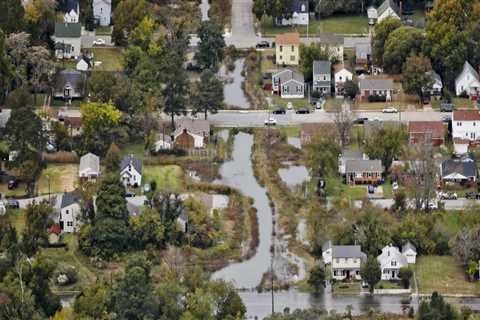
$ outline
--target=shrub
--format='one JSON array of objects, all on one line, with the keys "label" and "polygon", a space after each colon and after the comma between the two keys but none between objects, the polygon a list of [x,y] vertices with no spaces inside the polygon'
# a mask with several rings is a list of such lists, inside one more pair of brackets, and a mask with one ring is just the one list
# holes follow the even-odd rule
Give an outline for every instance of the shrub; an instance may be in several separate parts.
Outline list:
[{"label": "shrub", "polygon": [[368,98],[368,102],[386,102],[386,96],[380,95],[370,95]]},{"label": "shrub", "polygon": [[402,284],[405,289],[408,289],[410,285],[410,281],[413,275],[413,271],[408,267],[402,267],[399,272],[399,276],[401,280]]}]

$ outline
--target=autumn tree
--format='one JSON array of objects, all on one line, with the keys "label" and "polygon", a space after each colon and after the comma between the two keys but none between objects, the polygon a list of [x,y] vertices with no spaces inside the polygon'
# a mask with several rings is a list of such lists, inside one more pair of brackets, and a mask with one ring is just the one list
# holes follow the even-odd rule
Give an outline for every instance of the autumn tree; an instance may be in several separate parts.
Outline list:
[{"label": "autumn tree", "polygon": [[105,160],[105,164],[106,172],[115,174],[119,172],[120,168],[121,156],[120,150],[116,144],[112,143],[109,148],[106,154]]},{"label": "autumn tree", "polygon": [[51,42],[50,38],[54,32],[54,27],[56,16],[56,11],[57,1],[53,0],[33,0],[25,3],[25,17],[26,29],[31,36],[34,43],[37,44],[45,44]]},{"label": "autumn tree", "polygon": [[53,212],[53,208],[47,203],[42,203],[38,204],[32,204],[28,206],[26,212],[25,211],[26,223],[25,228],[23,232],[22,241],[23,252],[29,256],[33,256],[37,251],[41,243],[47,241],[47,225],[49,217]]},{"label": "autumn tree", "polygon": [[150,4],[144,0],[121,0],[118,4],[113,12],[113,18],[114,26],[112,36],[112,40],[118,45],[123,46],[127,44],[127,40],[131,33],[143,19],[143,18],[149,14],[149,8]]},{"label": "autumn tree", "polygon": [[306,81],[311,81],[313,72],[313,65],[314,61],[319,60],[329,60],[329,56],[328,47],[326,47],[316,43],[313,43],[309,45],[301,44],[300,47],[300,68],[303,74]]},{"label": "autumn tree", "polygon": [[13,76],[13,72],[11,63],[7,54],[7,50],[5,42],[5,35],[0,28],[0,70],[3,70],[0,74],[0,88],[3,88],[0,92],[0,103],[3,103],[8,91],[10,86],[10,82]]},{"label": "autumn tree", "polygon": [[400,125],[399,126],[393,125],[385,125],[377,130],[376,130],[375,134],[370,135],[365,141],[363,149],[370,159],[380,159],[387,171],[390,167],[393,160],[399,156],[405,143],[404,142],[407,138],[407,133],[405,128]]},{"label": "autumn tree", "polygon": [[335,126],[337,139],[342,147],[346,146],[350,140],[353,126],[353,114],[350,109],[351,108],[350,104],[346,101],[342,103],[335,103],[333,114],[333,121]]},{"label": "autumn tree", "polygon": [[426,57],[422,55],[411,54],[407,59],[404,65],[402,75],[402,86],[404,91],[409,94],[414,94],[421,98],[423,94],[423,92],[431,90],[433,84],[432,71],[430,60]]}]

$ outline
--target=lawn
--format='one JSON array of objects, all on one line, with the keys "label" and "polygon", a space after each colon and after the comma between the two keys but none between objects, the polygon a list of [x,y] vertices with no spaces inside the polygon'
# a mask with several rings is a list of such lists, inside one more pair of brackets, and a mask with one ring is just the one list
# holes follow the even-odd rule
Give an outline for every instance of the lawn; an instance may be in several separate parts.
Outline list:
[{"label": "lawn", "polygon": [[333,294],[341,294],[352,295],[356,295],[360,293],[360,283],[358,282],[345,283],[343,282],[337,282],[332,286],[332,290]]},{"label": "lawn", "polygon": [[[78,164],[51,164],[44,170],[43,170],[37,184],[38,192],[40,194],[56,193],[63,192],[67,192],[75,190],[78,178]],[[50,179],[50,189],[49,186],[49,177]]]},{"label": "lawn", "polygon": [[308,98],[296,99],[284,99],[277,95],[273,95],[270,93],[266,92],[266,96],[272,98],[272,108],[274,109],[280,107],[286,108],[289,101],[290,102],[292,103],[294,109],[297,109],[301,107],[304,107],[311,108]]},{"label": "lawn", "polygon": [[399,282],[390,281],[386,281],[382,280],[376,285],[375,286],[376,289],[404,289]]},{"label": "lawn", "polygon": [[480,282],[468,282],[465,278],[465,273],[463,268],[455,258],[451,256],[423,256],[417,258],[416,265],[416,275],[419,288],[419,293],[430,294],[435,291],[444,294],[461,294],[480,295]]},{"label": "lawn", "polygon": [[168,165],[166,166],[145,166],[144,169],[144,179],[143,177],[145,183],[151,183],[151,181],[156,181],[157,185],[157,190],[165,190],[177,192],[181,191],[182,187],[182,180],[181,182],[182,175],[182,171],[181,167],[174,165]]},{"label": "lawn", "polygon": [[22,234],[25,227],[25,209],[10,209],[8,214],[8,218],[11,223],[16,230],[18,235],[20,236]]},{"label": "lawn", "polygon": [[132,154],[139,159],[141,159],[143,160],[145,156],[145,153],[144,144],[130,144],[123,147],[122,147],[121,151],[121,155],[122,157]]},{"label": "lawn", "polygon": [[[349,35],[356,34],[368,34],[368,18],[365,16],[337,16],[333,17],[323,18],[319,20],[311,19],[308,30],[308,34],[312,37],[321,33],[332,33]],[[261,24],[262,28],[262,35],[267,36],[273,36],[280,33],[289,32],[293,31],[298,32],[303,36],[307,36],[307,26],[274,26],[273,21],[271,17],[264,17]]]},{"label": "lawn", "polygon": [[20,197],[26,195],[26,185],[23,183],[19,183],[17,187],[15,189],[11,190],[8,189],[7,184],[8,183],[3,183],[1,184],[0,185],[0,194],[5,197]]},{"label": "lawn", "polygon": [[[467,98],[453,97],[452,100],[453,105],[458,109],[470,109],[475,107],[475,106],[474,102]],[[432,100],[431,103],[433,109],[438,109],[440,108],[441,100]]]},{"label": "lawn", "polygon": [[96,36],[97,35],[111,35],[112,33],[112,29],[114,29],[110,26],[100,26],[95,29]]},{"label": "lawn", "polygon": [[296,138],[300,137],[300,128],[296,126],[297,127],[281,127],[280,130],[283,134],[284,132],[287,137],[296,137]]},{"label": "lawn", "polygon": [[102,63],[99,65],[95,65],[94,68],[95,70],[106,71],[123,71],[123,56],[122,52],[120,48],[92,48],[91,50],[94,55],[94,61],[97,62],[101,61]]},{"label": "lawn", "polygon": [[344,183],[342,178],[338,177],[331,177],[326,179],[326,192],[327,196],[339,196],[337,195],[345,196],[351,200],[359,200],[363,199],[367,197],[367,186],[349,186]]}]

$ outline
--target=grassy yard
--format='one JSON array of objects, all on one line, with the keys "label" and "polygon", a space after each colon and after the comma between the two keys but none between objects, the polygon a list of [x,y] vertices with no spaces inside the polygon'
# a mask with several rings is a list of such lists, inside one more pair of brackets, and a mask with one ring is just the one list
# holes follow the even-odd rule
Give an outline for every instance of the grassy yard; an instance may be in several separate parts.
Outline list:
[{"label": "grassy yard", "polygon": [[[354,34],[368,34],[368,18],[365,16],[335,16],[333,17],[323,18],[319,20],[311,19],[310,20],[308,31],[309,36],[314,36],[323,33],[332,33],[349,35]],[[263,17],[261,25],[262,35],[267,36],[273,36],[280,33],[289,32],[298,32],[303,36],[307,36],[307,26],[274,26],[273,21],[271,17]]]},{"label": "grassy yard", "polygon": [[382,280],[374,287],[377,289],[403,289],[403,288],[399,282],[387,281]]},{"label": "grassy yard", "polygon": [[94,55],[94,61],[96,62],[100,61],[103,62],[99,65],[94,67],[95,70],[106,71],[122,71],[123,69],[122,60],[123,62],[123,56],[122,52],[120,48],[92,48],[91,50]]},{"label": "grassy yard", "polygon": [[355,295],[359,294],[360,292],[360,283],[358,282],[345,283],[343,282],[337,282],[332,286],[332,290],[333,294]]},{"label": "grassy yard", "polygon": [[[468,109],[475,108],[475,103],[469,99],[465,98],[453,97],[452,102],[457,109]],[[438,109],[440,108],[441,100],[432,100],[431,103],[433,109]]]},{"label": "grassy yard", "polygon": [[8,197],[18,197],[26,195],[26,185],[23,183],[19,183],[17,187],[15,189],[11,190],[8,189],[7,183],[3,183],[1,184],[0,185],[0,192],[3,196]]},{"label": "grassy yard", "polygon": [[181,180],[182,174],[182,170],[179,166],[173,165],[169,165],[165,166],[144,166],[144,182],[149,183],[152,181],[156,181],[157,185],[157,190],[166,190],[179,192],[182,188],[182,184]]},{"label": "grassy yard", "polygon": [[287,137],[300,137],[300,128],[298,127],[282,127],[280,128],[281,132],[285,133]]},{"label": "grassy yard", "polygon": [[367,186],[350,186],[345,184],[340,177],[330,177],[332,178],[327,178],[326,183],[326,190],[327,196],[336,196],[340,195],[345,196],[351,200],[359,200],[363,199],[367,197]]},{"label": "grassy yard", "polygon": [[292,103],[294,109],[299,109],[297,108],[305,107],[310,108],[311,106],[308,100],[308,98],[296,99],[284,99],[277,95],[273,95],[270,93],[266,92],[266,96],[272,98],[272,108],[276,108],[280,107],[287,108],[288,101]]},{"label": "grassy yard", "polygon": [[423,256],[416,259],[416,275],[420,293],[430,294],[435,291],[444,294],[467,294],[480,295],[480,282],[468,282],[465,278],[465,273],[463,268],[455,258],[450,256]]},{"label": "grassy yard", "polygon": [[25,227],[25,209],[10,209],[8,212],[8,218],[11,223],[16,230],[19,237],[22,233]]},{"label": "grassy yard", "polygon": [[145,156],[144,145],[145,144],[130,144],[123,147],[122,146],[121,153],[120,151],[122,157],[132,154],[139,159],[141,159],[143,160]]},{"label": "grassy yard", "polygon": [[[69,191],[73,191],[76,186],[78,178],[78,164],[50,164],[42,173],[38,181],[38,193],[41,194],[55,193]],[[49,188],[49,178],[50,180],[50,191]]]},{"label": "grassy yard", "polygon": [[97,35],[111,35],[112,33],[112,29],[114,29],[110,26],[100,26],[95,29],[96,36]]}]

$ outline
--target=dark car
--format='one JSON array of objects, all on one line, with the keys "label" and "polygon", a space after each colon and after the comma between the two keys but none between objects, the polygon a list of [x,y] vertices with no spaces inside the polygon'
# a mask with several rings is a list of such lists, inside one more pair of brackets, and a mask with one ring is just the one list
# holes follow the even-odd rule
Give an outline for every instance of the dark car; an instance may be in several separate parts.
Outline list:
[{"label": "dark car", "polygon": [[361,117],[357,118],[353,120],[353,124],[358,124],[363,125],[367,120],[368,122],[368,118],[366,117]]},{"label": "dark car", "polygon": [[10,208],[14,208],[16,209],[20,208],[20,205],[18,200],[14,199],[8,199],[6,203],[6,206]]},{"label": "dark car", "polygon": [[447,102],[442,102],[440,106],[440,111],[443,112],[453,112],[455,110],[455,106],[451,103]]},{"label": "dark car", "polygon": [[480,199],[480,194],[474,191],[470,191],[472,192],[467,192],[465,196],[468,199]]},{"label": "dark car", "polygon": [[286,109],[284,108],[277,108],[273,110],[272,113],[275,114],[286,114]]},{"label": "dark car", "polygon": [[270,46],[269,42],[264,40],[262,41],[261,41],[256,44],[256,48],[269,48]]},{"label": "dark car", "polygon": [[426,104],[430,104],[430,96],[426,95],[422,96],[422,100],[421,98],[423,104],[428,105]]},{"label": "dark car", "polygon": [[442,122],[447,123],[449,123],[451,120],[451,116],[447,115],[443,116],[442,117]]},{"label": "dark car", "polygon": [[307,108],[300,108],[295,112],[298,114],[309,114],[310,112],[311,111]]},{"label": "dark car", "polygon": [[128,191],[125,193],[125,197],[135,197],[136,194],[134,192]]},{"label": "dark car", "polygon": [[11,177],[8,182],[7,185],[9,190],[15,189],[18,185],[18,182],[16,178],[15,177]]}]

